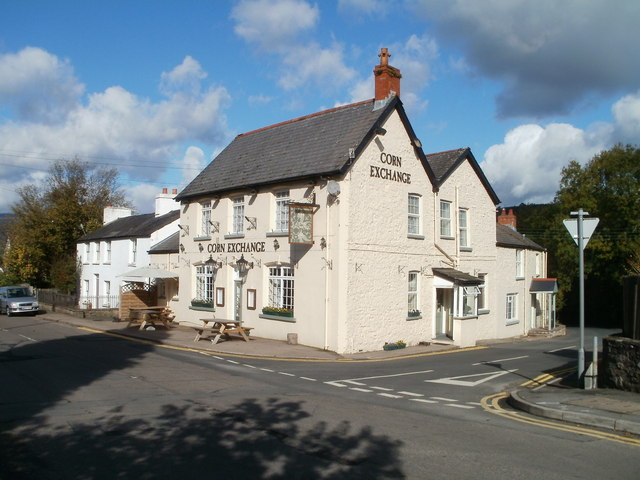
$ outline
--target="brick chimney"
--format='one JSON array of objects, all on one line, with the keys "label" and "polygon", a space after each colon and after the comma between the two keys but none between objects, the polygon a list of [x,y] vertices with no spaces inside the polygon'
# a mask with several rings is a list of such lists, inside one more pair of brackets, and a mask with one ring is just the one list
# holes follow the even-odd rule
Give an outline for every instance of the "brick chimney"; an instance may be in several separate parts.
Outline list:
[{"label": "brick chimney", "polygon": [[162,188],[161,193],[156,196],[155,201],[155,215],[156,217],[167,213],[171,211],[179,208],[179,204],[173,199],[177,193],[177,189],[173,189],[171,194],[168,193],[168,188]]},{"label": "brick chimney", "polygon": [[515,230],[517,226],[517,219],[511,207],[508,211],[503,207],[497,219],[498,220],[498,224],[503,225],[509,226]]},{"label": "brick chimney", "polygon": [[391,55],[386,48],[381,48],[380,56],[380,64],[373,69],[375,81],[375,101],[385,100],[392,93],[399,97],[400,95],[400,83],[401,75],[400,70],[387,64]]}]

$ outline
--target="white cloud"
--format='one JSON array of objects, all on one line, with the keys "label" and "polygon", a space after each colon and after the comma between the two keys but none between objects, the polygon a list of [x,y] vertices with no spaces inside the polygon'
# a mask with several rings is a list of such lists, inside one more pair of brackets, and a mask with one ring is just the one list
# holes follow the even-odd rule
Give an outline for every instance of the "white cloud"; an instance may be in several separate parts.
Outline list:
[{"label": "white cloud", "polygon": [[610,148],[617,143],[636,143],[640,135],[640,92],[620,98],[612,107],[614,120],[612,124],[600,123],[590,126],[586,131],[567,124],[554,123],[544,126],[532,124],[518,126],[507,133],[503,143],[490,147],[485,154],[481,167],[504,204],[551,202],[558,188],[562,170],[572,159],[584,165],[600,151]]},{"label": "white cloud", "polygon": [[529,0],[487,0],[411,0],[415,12],[431,23],[440,41],[460,47],[469,66],[481,74],[504,82],[504,88],[497,98],[498,114],[503,117],[523,115],[540,118],[550,114],[567,113],[593,96],[604,96],[636,88],[640,82],[640,59],[636,51],[636,43],[630,39],[640,20],[640,2],[626,1],[593,0],[588,2],[581,0],[540,0],[533,2]]},{"label": "white cloud", "polygon": [[378,0],[339,0],[338,4],[338,8],[341,12],[363,14],[371,16],[387,12],[390,6],[388,1]]},{"label": "white cloud", "polygon": [[282,59],[286,70],[278,83],[286,90],[302,87],[307,84],[312,84],[321,88],[332,89],[340,87],[355,77],[355,70],[346,66],[343,60],[343,53],[340,45],[335,44],[329,49],[324,49],[316,44],[310,44],[306,46],[301,46],[288,50]]},{"label": "white cloud", "polygon": [[39,48],[28,47],[15,54],[8,54],[0,55],[0,101],[14,110],[15,117],[20,120],[47,123],[63,122],[67,114],[77,106],[84,91],[84,86],[75,79],[73,68],[67,60],[61,60],[55,56]]},{"label": "white cloud", "polygon": [[[165,97],[157,102],[142,98],[121,87],[111,87],[101,92],[90,94],[85,104],[79,102],[67,107],[66,115],[58,124],[31,119],[27,121],[19,115],[0,125],[0,176],[14,179],[14,184],[29,183],[31,168],[47,171],[52,161],[79,156],[82,160],[113,164],[118,167],[124,181],[140,180],[151,183],[159,179],[186,143],[197,142],[214,147],[228,139],[225,111],[230,101],[229,93],[222,87],[206,86],[201,83],[206,76],[195,59],[188,57],[171,72],[162,74],[161,89]],[[59,94],[61,98],[77,98],[78,83],[68,81],[68,76],[49,76],[47,85],[48,91],[63,92],[68,89],[67,95]],[[21,104],[32,98],[30,91],[17,92],[16,104]],[[8,211],[11,199],[5,194],[0,200],[0,211]],[[47,57],[52,65],[63,64],[50,54],[40,51],[37,55]],[[139,199],[146,195],[144,189],[136,194]],[[188,152],[190,159],[195,154]]]},{"label": "white cloud", "polygon": [[307,2],[299,0],[244,0],[234,7],[230,17],[236,21],[235,32],[247,42],[257,45],[260,49],[267,50],[279,49],[287,46],[291,40],[304,31],[314,28],[319,19],[320,13],[317,6],[312,6]]},{"label": "white cloud", "polygon": [[203,150],[194,146],[187,147],[187,149],[181,162],[182,180],[180,187],[184,187],[194,179],[207,165],[207,160]]}]

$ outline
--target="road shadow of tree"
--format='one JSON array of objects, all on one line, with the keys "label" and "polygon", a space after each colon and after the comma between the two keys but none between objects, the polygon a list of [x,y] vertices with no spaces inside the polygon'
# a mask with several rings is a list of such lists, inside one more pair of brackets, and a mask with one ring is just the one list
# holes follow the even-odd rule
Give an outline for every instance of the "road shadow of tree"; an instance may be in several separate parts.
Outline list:
[{"label": "road shadow of tree", "polygon": [[216,408],[194,404],[182,406],[164,405],[160,414],[151,418],[133,418],[116,411],[88,423],[62,426],[58,432],[42,434],[36,425],[21,428],[13,437],[0,440],[0,446],[6,446],[10,440],[18,463],[5,464],[7,478],[144,479],[178,477],[186,478],[339,479],[404,478],[399,458],[399,452],[403,442],[374,433],[370,427],[355,428],[345,420],[332,426],[325,422],[308,422],[311,414],[303,408],[303,402],[271,398],[266,400],[247,399],[227,408]]}]

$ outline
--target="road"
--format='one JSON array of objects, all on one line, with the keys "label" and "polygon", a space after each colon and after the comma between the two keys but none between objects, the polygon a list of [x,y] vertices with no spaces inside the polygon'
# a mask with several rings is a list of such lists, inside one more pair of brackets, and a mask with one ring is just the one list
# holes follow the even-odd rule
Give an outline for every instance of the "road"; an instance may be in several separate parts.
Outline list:
[{"label": "road", "polygon": [[27,479],[171,478],[350,478],[602,478],[635,479],[640,468],[640,447],[532,424],[518,423],[483,409],[482,398],[520,384],[546,370],[561,369],[576,362],[574,337],[500,345],[466,351],[383,362],[289,362],[206,355],[156,346],[85,331],[33,317],[9,318],[0,318],[0,478]]}]

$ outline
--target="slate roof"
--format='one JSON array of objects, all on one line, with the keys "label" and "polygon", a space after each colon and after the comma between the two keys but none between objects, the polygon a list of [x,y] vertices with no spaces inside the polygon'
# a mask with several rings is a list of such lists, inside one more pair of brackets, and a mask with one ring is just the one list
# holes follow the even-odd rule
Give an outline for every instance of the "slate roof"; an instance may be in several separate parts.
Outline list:
[{"label": "slate roof", "polygon": [[154,213],[128,216],[117,219],[81,237],[77,242],[84,242],[102,240],[108,240],[122,238],[139,238],[148,237],[154,232],[178,219],[180,215],[180,210],[175,210],[160,216],[156,217]]},{"label": "slate roof", "polygon": [[488,181],[469,147],[456,149],[426,155],[427,160],[434,174],[435,178],[434,187],[439,188],[463,161],[468,160],[473,169],[480,179],[495,206],[499,204],[500,200]]},{"label": "slate roof", "polygon": [[497,246],[509,248],[521,248],[542,251],[546,250],[545,249],[533,241],[521,234],[511,227],[505,225],[497,224],[496,227]]},{"label": "slate roof", "polygon": [[433,274],[462,285],[478,285],[484,283],[482,279],[452,268],[432,268]]},{"label": "slate roof", "polygon": [[[416,138],[399,99],[395,96],[384,107],[374,110],[373,99],[316,113],[239,135],[182,191],[177,195],[176,200],[184,200],[241,189],[256,188],[260,186],[323,176],[337,175],[346,172],[351,164],[349,149],[354,148],[356,158],[375,134],[376,129],[386,120],[393,111],[397,110],[411,139]],[[417,142],[415,148],[429,176],[433,175]]]},{"label": "slate roof", "polygon": [[150,254],[156,254],[179,253],[179,231],[174,233],[165,239],[159,242],[150,248],[149,251]]}]

